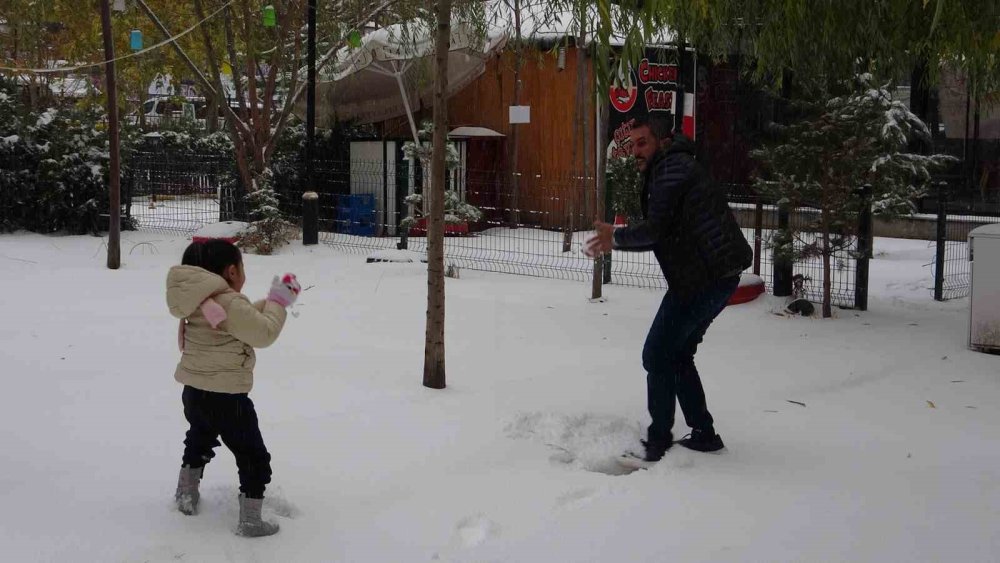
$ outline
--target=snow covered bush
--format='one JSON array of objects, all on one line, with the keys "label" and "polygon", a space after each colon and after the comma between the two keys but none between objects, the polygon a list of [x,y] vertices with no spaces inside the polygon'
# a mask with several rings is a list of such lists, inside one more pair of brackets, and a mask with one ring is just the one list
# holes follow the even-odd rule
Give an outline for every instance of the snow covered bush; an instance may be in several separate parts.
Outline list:
[{"label": "snow covered bush", "polygon": [[641,178],[634,157],[629,156],[622,158],[609,158],[607,163],[606,184],[611,200],[612,212],[617,215],[622,215],[632,222],[641,219]]},{"label": "snow covered bush", "polygon": [[255,179],[255,184],[246,197],[249,205],[249,213],[251,221],[245,230],[240,235],[240,246],[257,254],[269,255],[292,239],[297,231],[297,227],[286,220],[280,209],[278,197],[273,188],[273,173],[268,170]]},{"label": "snow covered bush", "polygon": [[[458,193],[454,190],[445,191],[444,216],[445,223],[456,224],[475,222],[482,220],[482,212],[476,207],[461,200]],[[406,204],[414,206],[415,210],[414,214],[405,218],[401,223],[405,227],[412,227],[423,215],[423,194],[413,194],[403,199]]]},{"label": "snow covered bush", "polygon": [[228,134],[220,131],[212,133],[207,133],[200,131],[162,129],[143,138],[151,140],[156,139],[158,143],[157,149],[170,153],[193,154],[224,158],[232,158],[234,146]]},{"label": "snow covered bush", "polygon": [[108,226],[101,223],[101,215],[106,214],[108,203],[107,189],[109,156],[107,136],[101,111],[92,107],[77,107],[30,112],[22,107],[13,88],[0,85],[0,228],[6,231],[21,229],[39,232],[95,233]]},{"label": "snow covered bush", "polygon": [[778,139],[753,152],[753,156],[762,164],[764,173],[756,181],[757,189],[777,202],[794,208],[804,206],[817,209],[818,213],[805,215],[789,229],[775,231],[771,247],[796,262],[822,256],[824,269],[824,316],[830,316],[831,257],[840,250],[854,252],[859,212],[869,203],[860,196],[860,187],[872,186],[872,211],[888,218],[912,212],[914,199],[922,196],[930,184],[932,172],[955,160],[947,155],[922,155],[907,152],[908,143],[914,139],[930,139],[930,133],[926,125],[901,102],[893,99],[888,86],[875,86],[871,74],[858,76],[848,95],[835,97],[815,105],[808,117],[790,125],[777,128]]},{"label": "snow covered bush", "polygon": [[[429,141],[433,133],[433,125],[428,121],[424,121],[417,135],[422,140],[419,145],[412,141],[403,144],[402,150],[406,156],[420,162],[422,171],[422,178],[421,193],[411,194],[404,199],[410,210],[410,214],[401,222],[402,226],[409,228],[414,225],[427,214],[424,195],[431,192],[431,159],[433,147]],[[444,205],[445,222],[453,224],[476,222],[482,220],[482,212],[476,207],[463,201],[459,193],[453,189],[446,189]],[[451,171],[458,167],[460,163],[460,158],[454,143],[446,143],[445,164],[446,170]]]}]

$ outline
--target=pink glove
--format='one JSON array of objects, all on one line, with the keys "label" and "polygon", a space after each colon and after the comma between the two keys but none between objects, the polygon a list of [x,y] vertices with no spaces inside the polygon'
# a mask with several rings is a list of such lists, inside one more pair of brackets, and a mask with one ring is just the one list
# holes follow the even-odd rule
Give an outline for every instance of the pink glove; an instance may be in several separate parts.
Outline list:
[{"label": "pink glove", "polygon": [[266,301],[272,301],[286,308],[292,305],[301,291],[301,287],[294,274],[286,273],[279,280],[278,276],[273,277],[272,285]]}]

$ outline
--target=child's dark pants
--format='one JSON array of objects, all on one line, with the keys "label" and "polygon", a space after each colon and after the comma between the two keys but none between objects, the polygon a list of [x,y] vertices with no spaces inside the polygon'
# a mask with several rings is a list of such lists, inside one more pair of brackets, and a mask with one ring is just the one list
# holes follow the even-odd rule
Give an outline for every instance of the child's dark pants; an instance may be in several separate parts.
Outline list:
[{"label": "child's dark pants", "polygon": [[183,465],[194,468],[203,467],[215,456],[214,448],[220,445],[218,438],[234,454],[238,468],[241,492],[249,498],[263,498],[266,484],[271,480],[270,456],[262,439],[253,403],[247,394],[231,394],[211,392],[185,386],[182,395],[185,417],[191,426],[186,435]]}]

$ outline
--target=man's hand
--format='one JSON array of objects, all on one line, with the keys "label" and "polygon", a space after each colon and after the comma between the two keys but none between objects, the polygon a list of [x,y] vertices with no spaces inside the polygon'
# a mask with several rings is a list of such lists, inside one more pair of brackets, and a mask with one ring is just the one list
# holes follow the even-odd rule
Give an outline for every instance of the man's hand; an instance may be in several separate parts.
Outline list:
[{"label": "man's hand", "polygon": [[615,228],[613,225],[598,220],[594,222],[594,234],[587,239],[584,244],[583,251],[586,256],[593,258],[611,252],[613,245],[613,232]]}]

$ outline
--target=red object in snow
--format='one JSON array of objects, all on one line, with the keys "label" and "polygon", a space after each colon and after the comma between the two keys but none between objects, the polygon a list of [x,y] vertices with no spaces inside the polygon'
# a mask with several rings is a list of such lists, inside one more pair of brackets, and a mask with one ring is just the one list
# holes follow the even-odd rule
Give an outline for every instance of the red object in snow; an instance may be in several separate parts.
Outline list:
[{"label": "red object in snow", "polygon": [[235,244],[239,241],[239,237],[235,236],[225,237],[214,237],[196,236],[192,236],[192,242],[199,243],[203,243],[215,239],[219,239],[224,240],[231,243],[231,244]]},{"label": "red object in snow", "polygon": [[727,304],[732,305],[744,303],[754,300],[765,291],[765,285],[763,279],[754,274],[742,274],[739,285]]},{"label": "red object in snow", "polygon": [[[469,226],[467,222],[461,223],[445,223],[445,235],[458,235],[460,236],[469,234]],[[427,222],[426,218],[419,218],[415,225],[410,228],[409,232],[409,236],[418,237],[426,236],[427,232]]]}]

